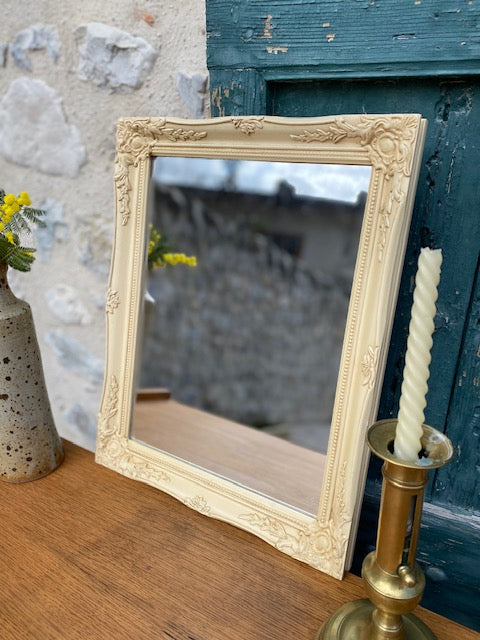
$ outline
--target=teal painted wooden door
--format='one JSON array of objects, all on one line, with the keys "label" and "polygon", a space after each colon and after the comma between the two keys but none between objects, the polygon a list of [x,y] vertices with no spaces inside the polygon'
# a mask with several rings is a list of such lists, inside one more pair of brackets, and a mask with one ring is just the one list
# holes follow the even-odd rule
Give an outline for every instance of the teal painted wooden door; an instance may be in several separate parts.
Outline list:
[{"label": "teal painted wooden door", "polygon": [[[426,422],[448,434],[455,447],[455,456],[452,463],[431,477],[425,501],[439,509],[436,520],[426,506],[419,552],[429,582],[422,604],[480,630],[480,621],[476,606],[480,598],[478,579],[480,556],[478,548],[478,515],[480,511],[480,446],[480,311],[479,306],[480,182],[472,178],[472,168],[480,163],[480,151],[476,137],[480,129],[480,83],[471,79],[417,79],[297,83],[275,83],[270,86],[269,111],[276,115],[306,116],[360,112],[420,112],[429,122],[422,169],[420,176],[379,413],[380,419],[397,415],[417,256],[421,246],[441,247],[444,254],[439,294],[426,415]],[[353,569],[359,573],[362,559],[375,545],[376,498],[380,490],[380,464],[372,462]],[[452,523],[452,508],[457,521]]]},{"label": "teal painted wooden door", "polygon": [[[455,457],[451,464],[430,477],[418,555],[428,580],[422,605],[480,631],[480,540],[480,302],[479,298],[480,200],[480,75],[479,9],[470,2],[454,5],[446,0],[417,2],[401,0],[395,2],[327,0],[285,0],[281,2],[222,0],[207,0],[207,49],[211,80],[212,115],[259,114],[306,116],[354,113],[420,112],[429,123],[379,412],[379,418],[397,415],[417,256],[421,246],[442,247],[444,254],[425,421],[448,434],[455,447]],[[379,464],[372,460],[359,529],[354,568],[358,573],[363,557],[374,547],[381,478]]]}]

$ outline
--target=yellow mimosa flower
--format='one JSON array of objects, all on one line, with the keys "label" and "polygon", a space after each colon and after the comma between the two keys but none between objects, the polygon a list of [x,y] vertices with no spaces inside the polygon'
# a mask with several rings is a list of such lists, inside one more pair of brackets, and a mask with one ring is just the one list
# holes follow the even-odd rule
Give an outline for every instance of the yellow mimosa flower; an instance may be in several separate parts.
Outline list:
[{"label": "yellow mimosa flower", "polygon": [[4,208],[4,213],[3,220],[8,223],[11,219],[14,213],[15,213],[14,208],[10,205],[9,205]]},{"label": "yellow mimosa flower", "polygon": [[26,192],[22,191],[19,196],[18,195],[17,201],[20,205],[29,206],[31,203],[30,197],[28,193],[29,192]]},{"label": "yellow mimosa flower", "polygon": [[4,197],[4,203],[8,205],[10,205],[16,202],[16,198],[14,194],[10,193],[11,194],[6,194]]},{"label": "yellow mimosa flower", "polygon": [[11,231],[7,231],[5,234],[5,236],[9,243],[13,245],[15,242],[13,234]]}]

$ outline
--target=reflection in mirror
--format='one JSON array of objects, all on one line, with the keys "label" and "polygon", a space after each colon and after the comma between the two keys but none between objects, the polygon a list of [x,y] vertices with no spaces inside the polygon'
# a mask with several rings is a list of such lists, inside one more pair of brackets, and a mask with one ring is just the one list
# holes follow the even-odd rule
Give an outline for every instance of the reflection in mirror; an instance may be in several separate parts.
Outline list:
[{"label": "reflection in mirror", "polygon": [[[135,439],[308,513],[317,514],[321,487],[320,476],[327,447],[350,293],[371,167],[157,156],[154,160],[149,200],[151,223],[181,251],[198,257],[195,270],[183,265],[147,270],[140,361],[138,387],[168,391],[138,395],[130,435]],[[155,421],[149,420],[150,408],[156,402]]]}]

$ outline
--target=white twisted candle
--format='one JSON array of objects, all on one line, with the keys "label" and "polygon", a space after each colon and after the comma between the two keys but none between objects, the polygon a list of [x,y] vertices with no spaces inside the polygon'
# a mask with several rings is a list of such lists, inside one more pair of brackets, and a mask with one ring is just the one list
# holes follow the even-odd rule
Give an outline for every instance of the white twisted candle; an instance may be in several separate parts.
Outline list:
[{"label": "white twisted candle", "polygon": [[429,366],[431,359],[430,351],[433,343],[432,336],[434,328],[435,305],[438,295],[437,288],[440,277],[440,269],[442,261],[442,253],[440,249],[436,250],[423,248],[419,256],[409,331],[398,418],[394,446],[395,455],[402,460],[411,461],[417,460],[421,447],[422,425],[424,421],[424,409],[426,405],[426,395],[428,390]]}]

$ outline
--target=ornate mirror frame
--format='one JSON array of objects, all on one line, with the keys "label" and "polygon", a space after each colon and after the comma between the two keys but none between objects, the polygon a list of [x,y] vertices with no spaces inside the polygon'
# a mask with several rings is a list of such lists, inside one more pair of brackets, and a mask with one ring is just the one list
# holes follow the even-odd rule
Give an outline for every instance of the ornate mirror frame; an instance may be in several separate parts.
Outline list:
[{"label": "ornate mirror frame", "polygon": [[[277,549],[340,579],[349,561],[360,508],[368,456],[365,444],[365,430],[376,418],[424,138],[426,122],[416,114],[352,115],[319,118],[227,117],[203,120],[186,120],[158,118],[124,118],[118,122],[115,171],[116,201],[115,237],[106,307],[107,343],[106,369],[99,417],[96,461],[122,474],[157,487],[204,514],[228,522],[261,537]],[[135,394],[135,366],[146,262],[147,202],[152,161],[155,156],[175,156],[367,165],[372,169],[353,280],[318,515],[314,517],[130,438],[130,427]]]}]

